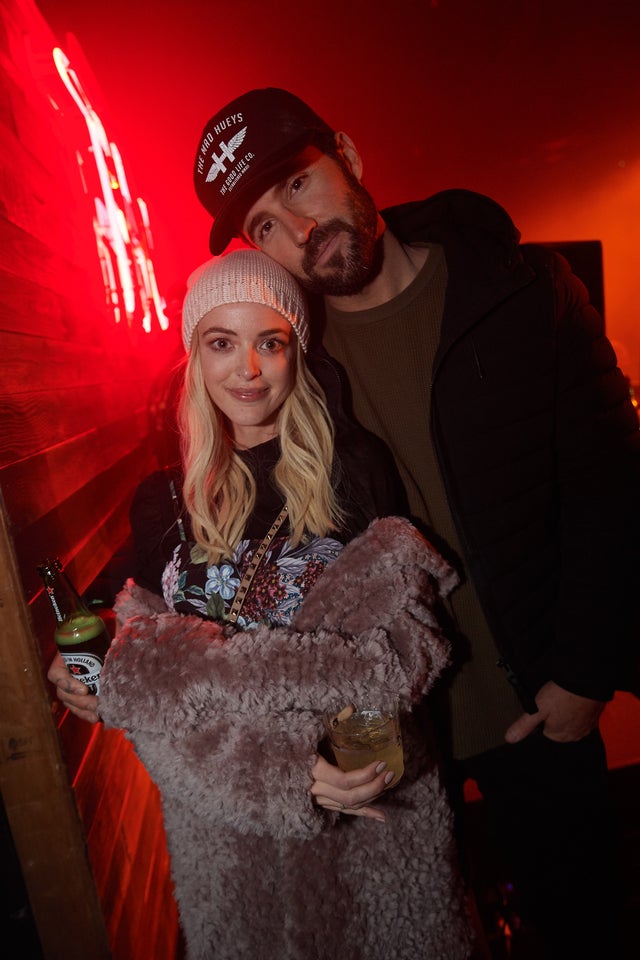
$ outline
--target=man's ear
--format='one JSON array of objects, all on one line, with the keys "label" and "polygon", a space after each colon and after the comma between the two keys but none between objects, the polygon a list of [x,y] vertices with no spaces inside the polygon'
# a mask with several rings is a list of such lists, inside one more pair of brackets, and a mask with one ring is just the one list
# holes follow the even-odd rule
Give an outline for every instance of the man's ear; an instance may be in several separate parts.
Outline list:
[{"label": "man's ear", "polygon": [[363,173],[363,163],[359,153],[350,137],[345,132],[336,132],[335,137],[336,144],[340,155],[355,177],[360,181]]}]

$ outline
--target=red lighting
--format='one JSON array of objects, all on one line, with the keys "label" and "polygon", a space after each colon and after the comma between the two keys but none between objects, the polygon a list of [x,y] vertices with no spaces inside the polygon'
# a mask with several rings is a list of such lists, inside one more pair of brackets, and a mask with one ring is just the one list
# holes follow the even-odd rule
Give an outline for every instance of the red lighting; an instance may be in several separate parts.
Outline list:
[{"label": "red lighting", "polygon": [[[93,156],[93,165],[80,152],[76,151],[84,188],[87,193],[92,192],[87,179],[93,180],[95,209],[93,224],[107,302],[117,323],[125,317],[130,327],[138,321],[146,332],[151,332],[154,318],[163,330],[169,329],[169,321],[165,313],[165,304],[158,291],[151,253],[153,245],[146,203],[140,198],[132,199],[121,155],[116,145],[109,140],[101,120],[89,100],[75,71],[61,48],[54,47],[53,59],[59,75],[85,121],[90,140],[86,153]],[[95,169],[97,179],[89,172]]]}]

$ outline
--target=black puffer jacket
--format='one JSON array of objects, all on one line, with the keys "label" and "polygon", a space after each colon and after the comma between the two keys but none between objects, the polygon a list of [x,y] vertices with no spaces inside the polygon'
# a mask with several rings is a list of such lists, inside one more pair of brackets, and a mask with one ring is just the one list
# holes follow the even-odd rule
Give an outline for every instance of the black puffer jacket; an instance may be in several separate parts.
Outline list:
[{"label": "black puffer jacket", "polygon": [[597,699],[610,699],[615,688],[628,687],[630,658],[637,656],[640,535],[640,438],[638,420],[601,319],[565,260],[543,247],[519,244],[519,234],[505,211],[489,198],[456,189],[382,212],[390,228],[403,242],[430,241],[443,245],[449,277],[439,349],[435,358],[432,388],[432,433],[448,496],[470,569],[497,643],[517,682],[526,705],[544,682],[551,679],[572,692]]}]

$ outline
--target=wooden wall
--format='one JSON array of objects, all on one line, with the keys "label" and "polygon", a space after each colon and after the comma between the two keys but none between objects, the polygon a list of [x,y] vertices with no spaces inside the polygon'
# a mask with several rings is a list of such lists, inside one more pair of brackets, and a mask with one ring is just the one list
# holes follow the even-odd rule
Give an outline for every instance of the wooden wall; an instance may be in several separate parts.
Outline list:
[{"label": "wooden wall", "polygon": [[[62,804],[76,804],[82,822],[79,844],[85,844],[112,955],[123,960],[170,960],[175,954],[178,934],[157,792],[121,734],[85,724],[48,703],[53,691],[47,682],[38,682],[17,694],[17,668],[42,675],[54,654],[52,615],[35,568],[43,556],[59,555],[80,592],[87,590],[115,555],[120,557],[117,574],[134,572],[127,569],[128,508],[136,484],[157,465],[149,425],[148,397],[174,350],[176,339],[156,322],[147,334],[137,318],[117,322],[105,294],[93,225],[95,202],[90,181],[81,175],[78,156],[91,163],[86,125],[52,66],[54,39],[32,0],[0,0],[0,355],[3,367],[0,388],[0,484],[8,533],[3,562],[18,571],[23,596],[2,596],[0,605],[13,604],[18,612],[11,637],[3,634],[1,676],[4,703],[0,715],[0,786],[46,957],[103,956],[99,950],[75,955],[72,950],[77,906],[68,898],[59,863],[50,862],[55,840],[43,842],[42,823],[55,793]],[[31,765],[9,760],[6,744],[19,738],[51,756],[59,744],[64,763],[63,775],[35,782]],[[69,949],[60,954],[51,933],[52,916],[67,932]],[[47,724],[57,729],[56,742],[49,744]],[[18,614],[21,601],[29,609],[25,619]],[[43,897],[54,909],[40,910]]]}]

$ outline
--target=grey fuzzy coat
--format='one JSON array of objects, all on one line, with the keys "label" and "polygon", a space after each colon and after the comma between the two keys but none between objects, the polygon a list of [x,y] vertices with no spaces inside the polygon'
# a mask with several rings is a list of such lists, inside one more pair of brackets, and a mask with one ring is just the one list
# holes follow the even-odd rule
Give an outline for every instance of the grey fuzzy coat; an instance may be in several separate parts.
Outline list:
[{"label": "grey fuzzy coat", "polygon": [[[404,519],[379,519],[345,548],[307,596],[293,626],[232,632],[216,623],[168,612],[161,599],[129,582],[117,599],[118,633],[104,667],[99,710],[106,725],[125,729],[161,793],[177,899],[190,960],[464,960],[470,956],[470,932],[453,844],[451,817],[428,736],[417,708],[448,660],[448,648],[433,611],[438,599],[452,588],[456,576],[429,544]],[[400,694],[406,772],[400,784],[376,801],[385,811],[386,823],[331,813],[314,806],[309,790],[318,744],[323,735],[321,714],[333,704],[388,690]]]}]

